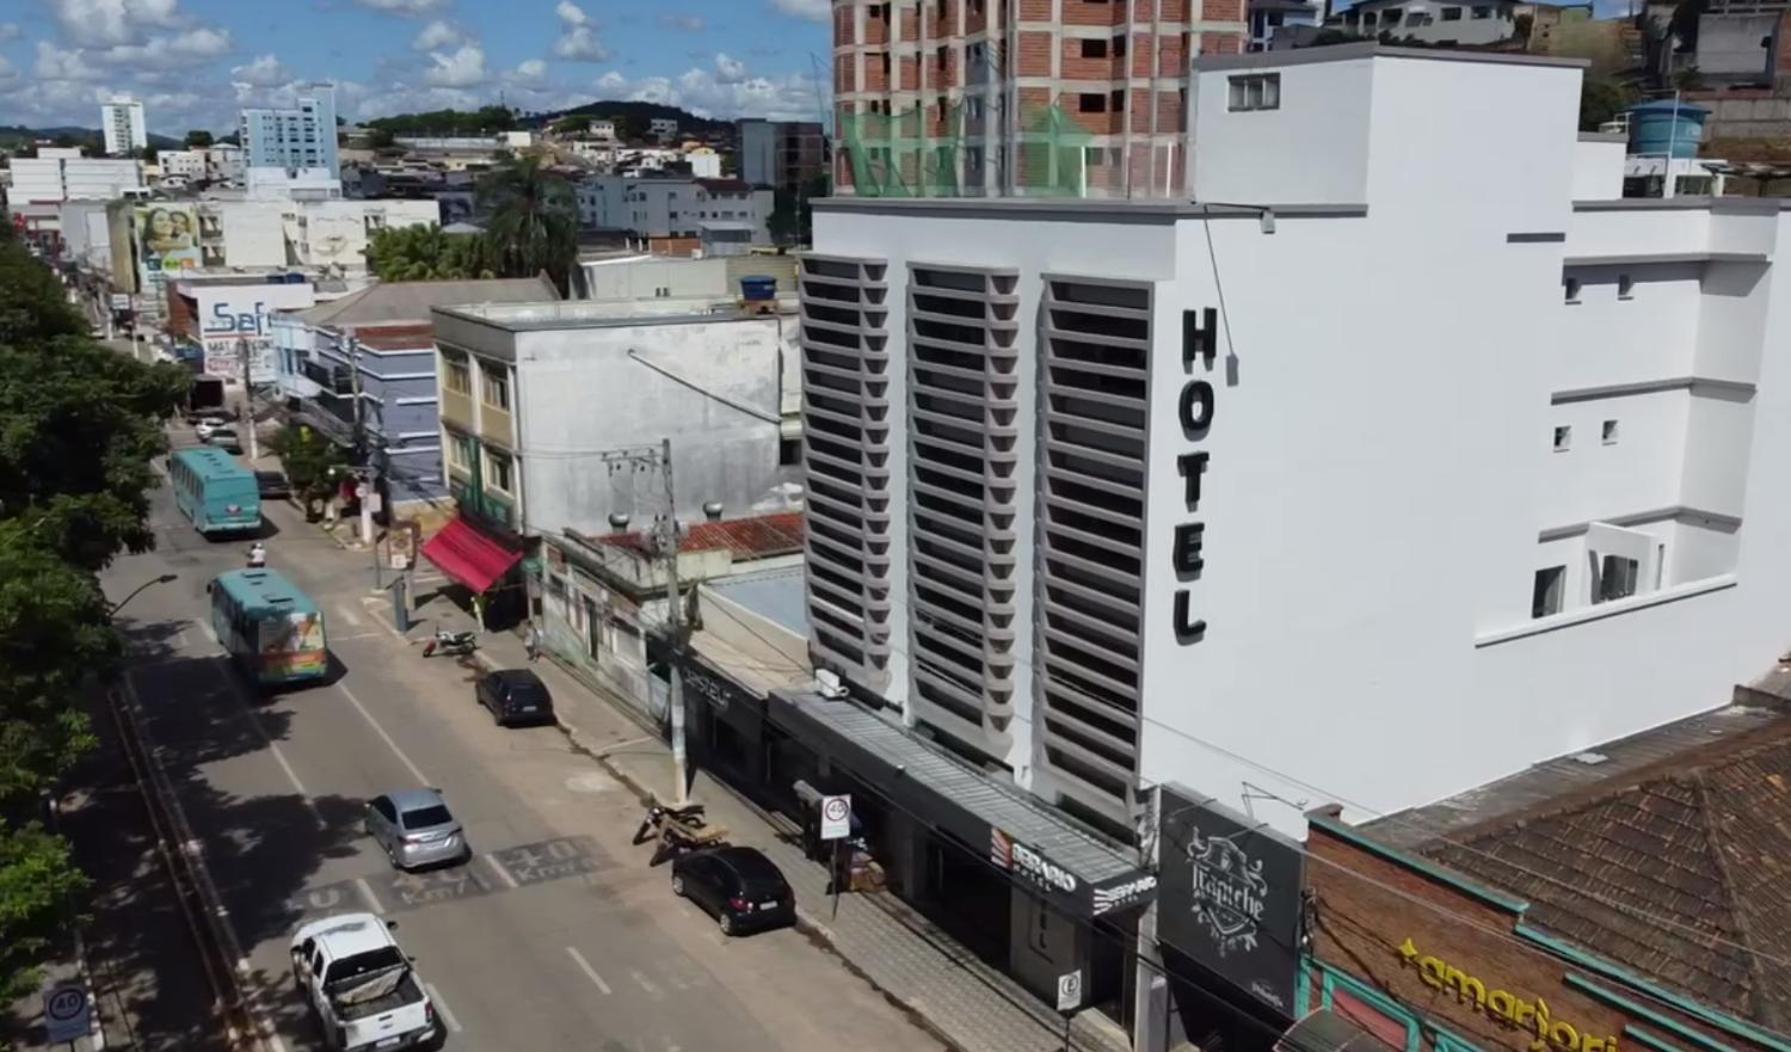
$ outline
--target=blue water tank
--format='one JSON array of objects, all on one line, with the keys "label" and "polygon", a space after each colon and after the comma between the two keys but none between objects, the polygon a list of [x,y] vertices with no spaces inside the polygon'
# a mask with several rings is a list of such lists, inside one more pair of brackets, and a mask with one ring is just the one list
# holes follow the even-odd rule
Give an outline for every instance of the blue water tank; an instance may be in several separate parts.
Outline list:
[{"label": "blue water tank", "polygon": [[767,301],[776,300],[776,277],[761,275],[751,275],[740,278],[741,296],[745,301]]},{"label": "blue water tank", "polygon": [[1670,155],[1675,158],[1691,158],[1696,156],[1709,109],[1687,102],[1665,99],[1638,104],[1627,109],[1630,119],[1630,152],[1636,154],[1659,156]]}]

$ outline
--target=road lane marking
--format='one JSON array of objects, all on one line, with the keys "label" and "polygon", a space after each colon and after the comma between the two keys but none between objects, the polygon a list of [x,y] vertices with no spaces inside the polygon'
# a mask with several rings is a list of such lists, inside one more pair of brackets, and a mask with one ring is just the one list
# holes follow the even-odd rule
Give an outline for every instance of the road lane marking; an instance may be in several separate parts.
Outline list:
[{"label": "road lane marking", "polygon": [[[225,692],[236,702],[243,718],[248,721],[267,748],[312,815],[320,829],[327,829],[328,825],[305,786],[279,746],[268,734],[258,718],[238,690],[227,669],[217,669],[223,681]],[[136,694],[134,686],[131,693]],[[207,626],[208,635],[211,629]]]},{"label": "road lane marking", "polygon": [[372,910],[377,914],[384,915],[386,911],[383,904],[374,892],[371,886],[365,878],[355,878],[355,883]]},{"label": "road lane marking", "polygon": [[371,713],[344,684],[339,683],[335,685],[340,692],[357,710],[404,765],[420,785],[427,787],[431,783],[419,767],[408,757]]},{"label": "road lane marking", "polygon": [[361,620],[351,609],[346,606],[338,604],[337,609],[338,614],[351,628],[360,628],[362,624]]},{"label": "road lane marking", "polygon": [[425,988],[438,1014],[453,1033],[461,1033],[463,1028],[448,1006],[435,984],[425,983]]},{"label": "road lane marking", "polygon": [[500,879],[512,889],[517,889],[521,885],[512,874],[492,855],[481,856],[498,875]]},{"label": "road lane marking", "polygon": [[650,995],[656,997],[660,995],[660,991],[658,987],[647,978],[644,974],[637,970],[631,970],[630,973],[632,977],[643,990]]},{"label": "road lane marking", "polygon": [[568,946],[566,950],[575,963],[606,997],[612,994],[611,988],[576,948]]}]

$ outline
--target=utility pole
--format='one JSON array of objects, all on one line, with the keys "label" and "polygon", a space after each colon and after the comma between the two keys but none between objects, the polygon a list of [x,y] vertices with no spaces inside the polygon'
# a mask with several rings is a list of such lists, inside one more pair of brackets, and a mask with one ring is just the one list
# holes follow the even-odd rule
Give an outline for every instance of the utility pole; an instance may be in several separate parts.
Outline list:
[{"label": "utility pole", "polygon": [[252,385],[251,347],[248,339],[238,339],[238,345],[243,387],[244,423],[248,441],[247,448],[251,471],[259,457],[259,450],[253,402]]},{"label": "utility pole", "polygon": [[653,538],[655,554],[663,560],[667,584],[668,620],[671,653],[668,663],[670,724],[675,786],[674,807],[688,804],[687,750],[682,675],[682,662],[687,643],[688,630],[683,615],[677,564],[679,541],[670,439],[665,437],[658,447],[648,446],[629,447],[601,453],[600,458],[612,472],[625,465],[635,470],[658,469],[663,477],[666,511],[655,519]]},{"label": "utility pole", "polygon": [[[348,338],[348,351],[353,409],[354,449],[370,462],[370,451],[367,447],[359,356],[360,347],[358,337],[351,334]],[[374,544],[371,499],[374,489],[371,473],[364,467],[357,473],[360,510],[360,531],[362,541],[371,548]],[[377,552],[375,552],[375,575],[377,580]]]}]

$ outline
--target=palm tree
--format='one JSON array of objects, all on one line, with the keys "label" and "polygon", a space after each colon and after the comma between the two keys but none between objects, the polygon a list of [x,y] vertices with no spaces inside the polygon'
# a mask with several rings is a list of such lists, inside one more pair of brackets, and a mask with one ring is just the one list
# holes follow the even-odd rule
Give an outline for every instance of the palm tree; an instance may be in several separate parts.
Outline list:
[{"label": "palm tree", "polygon": [[451,280],[487,278],[494,276],[495,268],[488,244],[480,236],[447,234],[436,224],[385,228],[375,232],[367,250],[369,268],[378,279],[387,282]]},{"label": "palm tree", "polygon": [[508,277],[528,277],[545,271],[565,295],[577,251],[577,212],[571,185],[562,177],[543,167],[540,155],[528,155],[494,169],[481,180],[478,187],[479,205],[487,213],[486,236],[501,274]]}]

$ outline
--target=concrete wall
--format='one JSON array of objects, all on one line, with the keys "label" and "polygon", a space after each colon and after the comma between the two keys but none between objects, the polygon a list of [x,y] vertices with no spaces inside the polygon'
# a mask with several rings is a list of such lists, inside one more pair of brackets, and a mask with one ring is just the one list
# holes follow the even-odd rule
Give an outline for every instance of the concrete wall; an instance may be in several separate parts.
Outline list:
[{"label": "concrete wall", "polygon": [[1573,200],[1614,200],[1622,197],[1624,165],[1628,145],[1621,137],[1607,138],[1593,134],[1581,134],[1575,148],[1573,184],[1571,192]]},{"label": "concrete wall", "polygon": [[1770,79],[1772,51],[1771,45],[1777,26],[1779,15],[1775,12],[1759,14],[1720,14],[1706,13],[1699,16],[1696,64],[1700,76],[1765,82]]},{"label": "concrete wall", "polygon": [[[753,506],[773,499],[780,476],[778,461],[781,357],[780,322],[774,317],[721,320],[679,320],[519,333],[516,338],[519,376],[514,404],[521,434],[527,526],[533,530],[557,534],[569,526],[590,533],[609,533],[608,514],[622,510],[643,524],[664,507],[661,483],[654,475],[609,472],[595,456],[598,452],[671,438],[679,518],[699,522],[705,502],[721,501],[729,518],[749,514]],[[630,351],[683,379],[685,384],[630,359]],[[750,408],[749,413],[717,398]]]},{"label": "concrete wall", "polygon": [[[1191,144],[1194,198],[1201,201],[1261,204],[1362,204],[1367,198],[1369,131],[1359,109],[1371,89],[1376,65],[1370,58],[1356,60],[1295,65],[1279,69],[1254,65],[1196,77],[1190,92],[1196,131]],[[1228,79],[1271,71],[1281,76],[1279,109],[1230,112]],[[1324,164],[1310,163],[1314,157],[1324,157]]]}]

